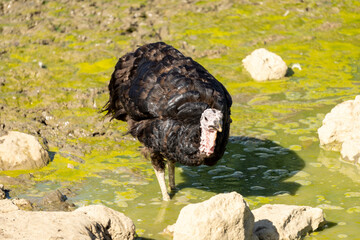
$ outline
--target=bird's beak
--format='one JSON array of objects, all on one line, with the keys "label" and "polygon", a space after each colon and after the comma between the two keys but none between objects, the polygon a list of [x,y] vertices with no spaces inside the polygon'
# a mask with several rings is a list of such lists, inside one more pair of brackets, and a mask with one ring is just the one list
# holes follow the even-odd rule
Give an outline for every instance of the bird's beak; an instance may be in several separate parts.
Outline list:
[{"label": "bird's beak", "polygon": [[222,132],[222,126],[221,122],[216,121],[214,125],[214,127],[218,132]]}]

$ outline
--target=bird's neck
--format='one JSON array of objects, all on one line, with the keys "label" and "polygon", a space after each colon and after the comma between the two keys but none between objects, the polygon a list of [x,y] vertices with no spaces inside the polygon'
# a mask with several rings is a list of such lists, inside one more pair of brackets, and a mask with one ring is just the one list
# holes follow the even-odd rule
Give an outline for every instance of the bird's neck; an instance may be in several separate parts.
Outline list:
[{"label": "bird's neck", "polygon": [[207,157],[208,157],[215,152],[214,151],[216,143],[217,131],[215,130],[210,130],[206,128],[202,127],[201,127],[200,146],[199,148],[200,154],[204,155]]}]

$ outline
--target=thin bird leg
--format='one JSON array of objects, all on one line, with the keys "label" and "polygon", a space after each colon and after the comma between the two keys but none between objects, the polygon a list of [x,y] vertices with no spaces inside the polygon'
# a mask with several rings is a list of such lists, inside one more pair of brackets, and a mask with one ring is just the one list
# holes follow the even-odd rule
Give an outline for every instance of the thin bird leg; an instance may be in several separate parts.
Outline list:
[{"label": "thin bird leg", "polygon": [[169,201],[170,199],[170,197],[167,191],[167,189],[165,181],[165,171],[164,169],[158,170],[154,167],[154,170],[160,187],[162,195],[164,201]]},{"label": "thin bird leg", "polygon": [[168,169],[169,181],[169,185],[171,190],[175,190],[175,163],[170,161],[168,161]]},{"label": "thin bird leg", "polygon": [[151,153],[150,158],[151,158],[151,162],[155,172],[161,191],[163,200],[165,201],[169,201],[170,199],[170,197],[167,191],[167,189],[165,181],[165,162],[162,156],[158,153]]}]

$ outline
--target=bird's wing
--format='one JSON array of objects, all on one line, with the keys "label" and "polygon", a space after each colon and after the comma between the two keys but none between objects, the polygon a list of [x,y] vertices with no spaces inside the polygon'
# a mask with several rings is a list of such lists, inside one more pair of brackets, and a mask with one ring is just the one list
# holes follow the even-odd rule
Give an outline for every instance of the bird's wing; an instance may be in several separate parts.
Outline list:
[{"label": "bird's wing", "polygon": [[174,48],[164,43],[155,43],[142,46],[134,52],[126,55],[119,59],[109,85],[110,97],[107,110],[111,110],[113,115],[118,119],[124,120],[127,114],[135,121],[157,118],[166,119],[178,119],[184,121],[198,121],[203,111],[209,107],[218,109],[222,111],[226,114],[231,105],[231,97],[221,83],[220,83],[204,68],[190,58],[187,58]]},{"label": "bird's wing", "polygon": [[200,65],[189,58],[183,58],[179,59],[167,57],[159,61],[154,62],[147,60],[138,67],[137,75],[134,79],[130,88],[129,97],[132,102],[133,117],[138,118],[166,118],[177,119],[186,122],[199,121],[201,115],[204,110],[208,108],[214,108],[224,110],[231,107],[231,97],[222,85]]}]

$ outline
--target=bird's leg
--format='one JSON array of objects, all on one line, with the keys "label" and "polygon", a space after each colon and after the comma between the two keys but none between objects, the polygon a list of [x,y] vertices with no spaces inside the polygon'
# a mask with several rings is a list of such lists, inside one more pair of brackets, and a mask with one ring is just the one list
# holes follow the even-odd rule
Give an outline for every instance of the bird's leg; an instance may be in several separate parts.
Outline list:
[{"label": "bird's leg", "polygon": [[165,165],[163,157],[159,154],[153,153],[152,152],[150,156],[151,158],[151,162],[153,166],[161,191],[163,200],[165,201],[169,201],[170,199],[170,197],[167,191],[167,189],[165,181]]},{"label": "bird's leg", "polygon": [[154,167],[155,172],[161,191],[163,200],[165,201],[169,201],[170,199],[170,197],[167,191],[167,189],[165,181],[165,173],[164,169],[160,170],[158,170]]},{"label": "bird's leg", "polygon": [[170,161],[168,161],[168,169],[169,181],[169,185],[171,190],[175,190],[175,163]]}]

